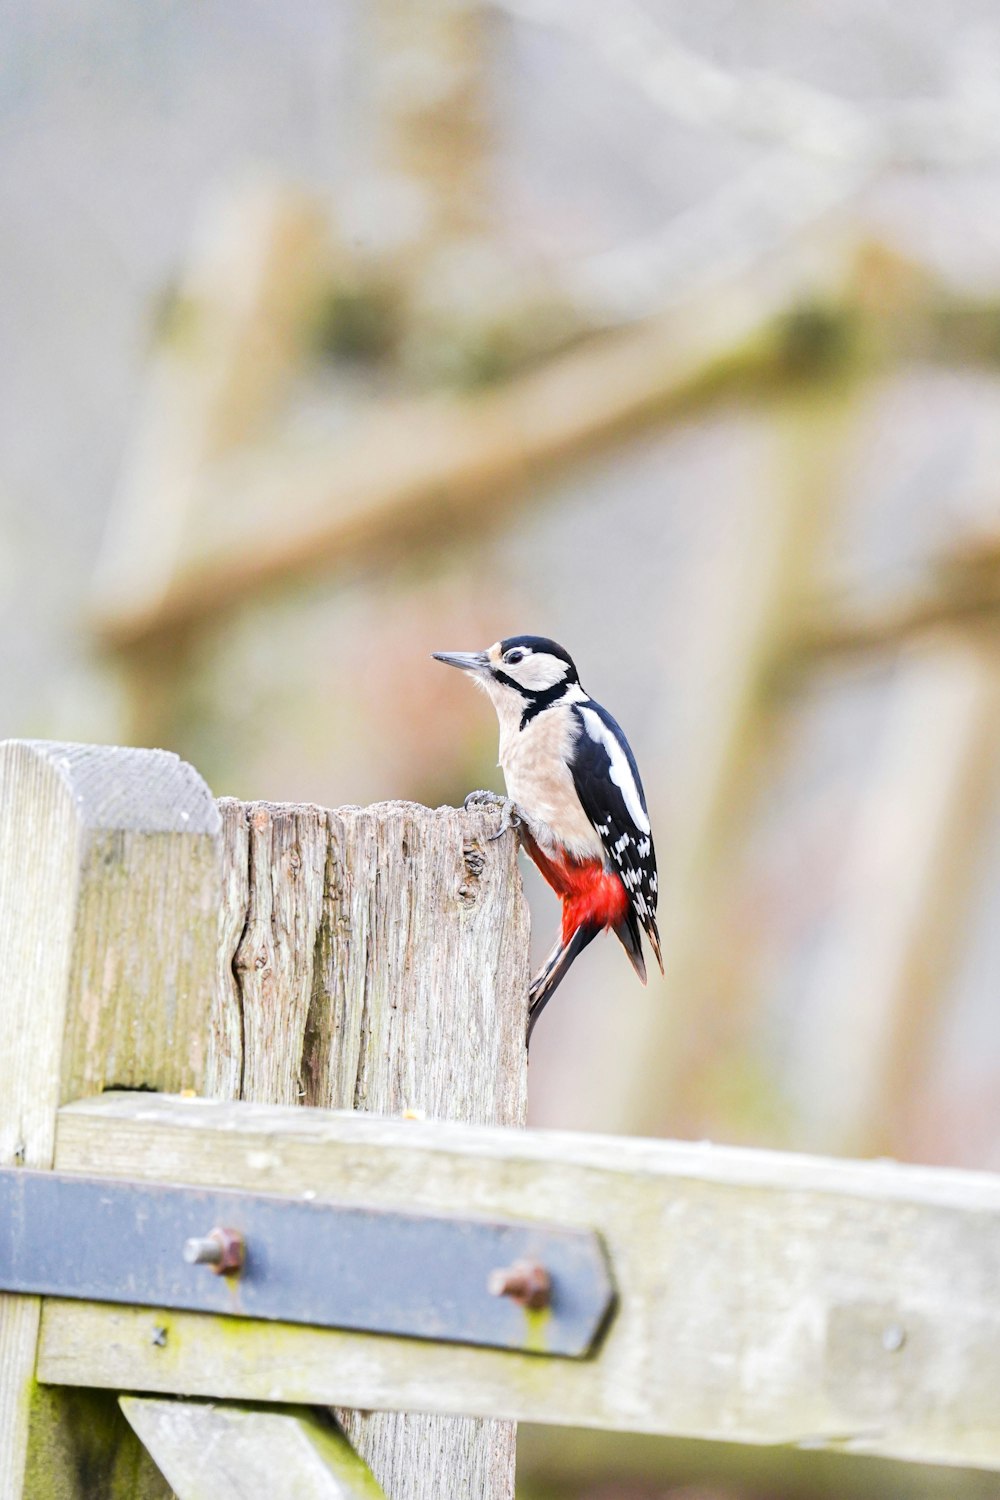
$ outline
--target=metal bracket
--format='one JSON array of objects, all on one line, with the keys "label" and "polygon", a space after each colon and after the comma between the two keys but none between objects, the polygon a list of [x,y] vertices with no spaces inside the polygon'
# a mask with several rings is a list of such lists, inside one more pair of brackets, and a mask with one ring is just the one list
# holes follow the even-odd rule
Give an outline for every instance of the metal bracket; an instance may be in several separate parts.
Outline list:
[{"label": "metal bracket", "polygon": [[[434,1216],[279,1196],[0,1168],[0,1291],[204,1312],[470,1344],[579,1358],[588,1354],[611,1311],[615,1295],[603,1246],[596,1232],[520,1221]],[[231,1262],[205,1246],[229,1243]]]}]

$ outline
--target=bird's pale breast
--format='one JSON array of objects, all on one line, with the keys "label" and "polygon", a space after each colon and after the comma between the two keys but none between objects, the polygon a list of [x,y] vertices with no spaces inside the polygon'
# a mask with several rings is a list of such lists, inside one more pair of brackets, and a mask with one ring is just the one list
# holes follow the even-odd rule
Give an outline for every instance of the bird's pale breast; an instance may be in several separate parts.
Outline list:
[{"label": "bird's pale breast", "polygon": [[579,725],[571,708],[556,706],[536,716],[521,730],[518,722],[501,723],[500,760],[509,795],[525,816],[531,832],[543,849],[551,853],[560,847],[577,859],[603,858],[603,846],[579,800],[568,763]]}]

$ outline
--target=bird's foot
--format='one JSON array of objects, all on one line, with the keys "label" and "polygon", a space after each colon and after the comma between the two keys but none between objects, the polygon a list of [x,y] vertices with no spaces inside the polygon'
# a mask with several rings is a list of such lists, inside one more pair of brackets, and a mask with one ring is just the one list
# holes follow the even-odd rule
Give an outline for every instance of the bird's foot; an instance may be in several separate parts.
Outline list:
[{"label": "bird's foot", "polygon": [[496,832],[488,836],[490,841],[499,838],[512,829],[516,829],[521,825],[522,819],[520,812],[513,800],[505,796],[489,790],[478,790],[470,792],[465,798],[463,806],[468,810],[473,807],[497,807],[502,813],[500,825]]}]

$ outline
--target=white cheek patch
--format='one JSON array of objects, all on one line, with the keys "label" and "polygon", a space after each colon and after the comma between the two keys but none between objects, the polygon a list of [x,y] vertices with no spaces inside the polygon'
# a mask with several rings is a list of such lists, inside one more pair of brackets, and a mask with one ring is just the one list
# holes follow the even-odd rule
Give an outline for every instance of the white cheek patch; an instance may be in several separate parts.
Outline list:
[{"label": "white cheek patch", "polygon": [[501,664],[501,670],[525,687],[532,690],[546,690],[564,679],[568,668],[565,662],[547,653],[529,653],[521,662],[513,665]]},{"label": "white cheek patch", "polygon": [[604,747],[610,759],[610,777],[613,783],[619,787],[628,812],[636,827],[644,834],[650,834],[650,824],[642,804],[629,763],[619,743],[600,717],[592,708],[582,707],[579,710],[590,738]]}]

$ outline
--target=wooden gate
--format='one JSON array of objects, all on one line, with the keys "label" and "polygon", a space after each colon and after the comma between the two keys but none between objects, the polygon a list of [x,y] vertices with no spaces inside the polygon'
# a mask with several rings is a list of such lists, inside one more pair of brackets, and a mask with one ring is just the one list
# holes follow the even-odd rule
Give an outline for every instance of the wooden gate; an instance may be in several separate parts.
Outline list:
[{"label": "wooden gate", "polygon": [[681,1143],[524,1131],[527,926],[512,837],[490,842],[493,815],[397,804],[335,810],[215,800],[192,768],[163,752],[8,741],[0,750],[0,1398],[0,1500],[125,1500],[388,1496],[393,1500],[511,1500],[517,1420],[762,1443],[794,1443],[999,1470],[1000,1180],[985,1174],[822,1159]]}]

